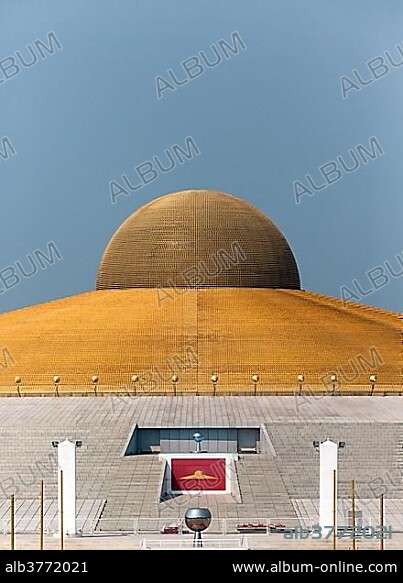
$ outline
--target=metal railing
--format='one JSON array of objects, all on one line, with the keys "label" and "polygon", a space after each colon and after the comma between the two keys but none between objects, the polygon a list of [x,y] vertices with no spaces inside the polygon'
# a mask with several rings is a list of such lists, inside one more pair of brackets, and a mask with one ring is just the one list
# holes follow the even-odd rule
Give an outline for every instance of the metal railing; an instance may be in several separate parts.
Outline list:
[{"label": "metal railing", "polygon": [[[269,517],[231,518],[213,518],[209,529],[209,533],[222,535],[237,534],[269,534],[283,533],[285,529],[290,529],[302,526],[312,528],[313,524],[307,525],[305,521],[303,523],[293,515],[292,517],[275,518]],[[101,517],[98,522],[97,527],[97,531],[121,531],[127,533],[138,535],[150,533],[157,534],[176,534],[180,535],[189,533],[184,521],[183,517],[147,518],[137,518],[117,516],[112,517]]]},{"label": "metal railing", "polygon": [[170,549],[193,550],[206,550],[210,549],[229,550],[249,550],[248,541],[247,537],[243,536],[228,538],[211,538],[207,535],[204,535],[202,539],[203,547],[194,547],[193,537],[193,536],[188,538],[166,539],[142,539],[140,546],[141,550]]},{"label": "metal railing", "polygon": [[335,390],[327,388],[321,383],[313,383],[303,388],[291,383],[276,383],[272,384],[261,384],[257,389],[247,386],[219,386],[214,390],[211,386],[189,387],[184,386],[173,389],[171,385],[154,387],[145,386],[135,388],[106,385],[99,385],[95,387],[90,385],[58,385],[56,390],[53,385],[0,386],[0,397],[31,397],[52,396],[56,397],[77,396],[100,396],[132,397],[153,396],[239,396],[296,396],[300,395],[305,397],[328,396],[376,396],[403,395],[403,384],[379,384],[373,389],[368,384],[347,384],[338,386]]}]

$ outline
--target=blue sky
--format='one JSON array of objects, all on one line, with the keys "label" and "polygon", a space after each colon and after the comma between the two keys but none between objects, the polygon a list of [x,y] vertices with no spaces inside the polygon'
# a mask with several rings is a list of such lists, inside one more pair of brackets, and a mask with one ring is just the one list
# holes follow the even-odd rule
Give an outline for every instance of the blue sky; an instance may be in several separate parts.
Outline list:
[{"label": "blue sky", "polygon": [[[168,192],[191,188],[213,188],[244,198],[268,214],[287,236],[296,256],[304,288],[339,297],[342,285],[353,289],[354,278],[367,293],[361,302],[398,311],[402,311],[403,276],[389,276],[385,261],[398,273],[402,268],[395,257],[403,257],[402,217],[403,149],[402,117],[403,67],[390,65],[385,50],[397,63],[403,59],[402,21],[403,5],[397,0],[276,0],[120,0],[116,2],[102,0],[0,0],[0,111],[0,175],[1,193],[0,274],[19,260],[28,271],[27,255],[54,242],[64,259],[46,268],[6,289],[0,280],[0,312],[94,289],[98,265],[107,242],[123,220],[143,204]],[[132,193],[111,204],[110,183],[125,173],[135,182],[135,168],[175,144],[182,146],[190,135],[201,153]],[[358,145],[368,146],[374,136],[384,152],[311,196],[304,195],[296,205],[294,183],[309,174],[317,185],[322,182],[318,168],[340,156],[351,164],[348,151]],[[169,69],[186,81],[182,62],[204,51],[212,61],[211,45],[223,39],[228,43],[236,30],[246,47],[192,80],[157,97],[156,76],[167,78]],[[354,68],[368,85],[350,89],[342,99],[341,76],[354,80]],[[17,51],[29,62],[29,44],[38,60],[30,67],[10,68]],[[35,40],[49,44],[48,33],[53,32],[62,48],[41,55]],[[371,283],[366,273],[376,268],[388,276]],[[377,58],[371,71],[365,63]]]}]

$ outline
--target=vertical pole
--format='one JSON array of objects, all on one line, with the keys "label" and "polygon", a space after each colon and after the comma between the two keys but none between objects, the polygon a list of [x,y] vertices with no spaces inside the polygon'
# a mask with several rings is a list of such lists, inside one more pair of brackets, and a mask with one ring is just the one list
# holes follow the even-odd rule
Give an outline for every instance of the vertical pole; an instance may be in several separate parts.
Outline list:
[{"label": "vertical pole", "polygon": [[356,550],[355,525],[356,527],[355,512],[355,484],[353,479],[351,482],[351,489],[352,509],[352,520],[353,540],[352,538],[353,544],[353,550]]},{"label": "vertical pole", "polygon": [[380,499],[380,506],[379,510],[381,535],[380,542],[380,550],[384,551],[384,535],[383,531],[384,525],[384,496],[385,495],[381,494]]},{"label": "vertical pole", "polygon": [[202,535],[201,531],[195,531],[194,537],[194,541],[193,546],[197,548],[203,547],[202,536]]},{"label": "vertical pole", "polygon": [[14,495],[11,495],[10,504],[10,546],[11,550],[15,550],[15,500]]},{"label": "vertical pole", "polygon": [[333,469],[333,548],[334,552],[336,549],[336,542],[337,538],[336,534],[337,522],[336,517],[337,499],[336,501],[337,492],[336,475],[336,471],[337,470]]},{"label": "vertical pole", "polygon": [[39,523],[40,541],[40,550],[43,550],[44,534],[43,529],[44,531],[44,484],[42,479],[40,482],[40,514],[39,519],[40,519]]},{"label": "vertical pole", "polygon": [[63,506],[64,502],[63,501],[63,470],[60,470],[60,489],[59,498],[60,510],[59,508],[60,516],[60,549],[64,551],[64,527]]}]

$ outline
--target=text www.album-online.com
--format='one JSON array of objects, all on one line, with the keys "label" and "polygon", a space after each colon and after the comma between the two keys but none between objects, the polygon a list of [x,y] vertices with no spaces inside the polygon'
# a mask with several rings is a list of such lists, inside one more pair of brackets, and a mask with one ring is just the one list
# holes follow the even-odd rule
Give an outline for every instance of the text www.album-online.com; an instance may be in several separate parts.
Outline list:
[{"label": "text www.album-online.com", "polygon": [[397,573],[398,569],[396,563],[372,563],[368,565],[348,563],[341,561],[334,563],[322,563],[319,565],[314,565],[311,563],[298,563],[294,562],[290,563],[286,561],[280,561],[276,563],[236,563],[232,565],[234,573],[315,573],[313,572],[331,573]]}]

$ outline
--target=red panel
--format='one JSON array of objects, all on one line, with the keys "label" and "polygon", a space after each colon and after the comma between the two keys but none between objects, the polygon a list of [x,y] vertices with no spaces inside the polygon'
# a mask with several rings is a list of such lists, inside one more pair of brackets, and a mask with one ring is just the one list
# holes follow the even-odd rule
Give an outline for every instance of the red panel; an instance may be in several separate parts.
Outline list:
[{"label": "red panel", "polygon": [[195,457],[190,459],[174,458],[171,461],[171,484],[172,490],[179,490],[222,491],[226,491],[226,471],[225,473],[226,462],[225,458],[214,458],[204,459]]}]

